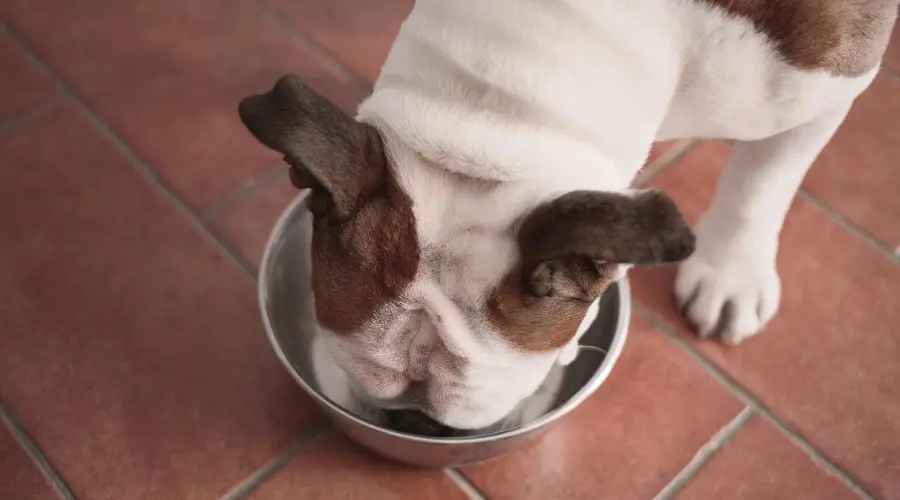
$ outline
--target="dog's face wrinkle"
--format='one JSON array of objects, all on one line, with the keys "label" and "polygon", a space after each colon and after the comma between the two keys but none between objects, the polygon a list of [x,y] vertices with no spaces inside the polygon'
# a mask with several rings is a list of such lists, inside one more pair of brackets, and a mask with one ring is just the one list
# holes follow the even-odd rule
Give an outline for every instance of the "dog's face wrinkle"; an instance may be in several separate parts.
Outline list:
[{"label": "dog's face wrinkle", "polygon": [[[517,377],[498,378],[497,371],[506,362],[510,374],[523,370],[536,360],[547,359],[572,342],[591,304],[622,274],[624,265],[606,262],[663,260],[681,258],[687,254],[681,247],[692,242],[692,236],[670,204],[657,201],[658,195],[621,196],[576,208],[568,206],[582,194],[553,201],[566,214],[579,214],[579,210],[615,210],[607,216],[613,225],[620,224],[623,217],[636,222],[616,235],[624,241],[566,239],[568,234],[579,234],[577,229],[558,228],[565,223],[588,224],[577,216],[566,222],[555,217],[553,207],[533,211],[547,221],[530,221],[531,225],[554,224],[557,228],[547,234],[561,234],[564,239],[536,246],[542,259],[549,263],[545,278],[548,293],[535,294],[535,275],[523,270],[535,248],[529,239],[506,227],[491,233],[485,229],[448,231],[454,241],[424,244],[415,279],[394,299],[380,306],[359,329],[337,333],[354,351],[356,356],[343,359],[345,370],[361,380],[372,404],[379,408],[420,410],[439,421],[445,414],[487,415],[498,390],[516,392]],[[490,356],[483,358],[455,355],[441,340],[459,334],[472,337]],[[478,258],[494,254],[505,237],[516,251],[486,267]],[[439,307],[423,294],[422,287],[438,289],[447,304]],[[503,419],[521,399],[505,402],[504,414],[496,413],[495,419]],[[534,372],[545,375],[552,363],[540,362]],[[531,389],[539,385],[541,376],[521,386]],[[593,251],[595,243],[597,258],[578,254]],[[451,330],[462,325],[465,333]],[[456,315],[462,322],[447,321]],[[552,254],[555,245],[561,256]],[[528,397],[528,391],[522,391],[521,398]],[[480,276],[487,270],[492,277]],[[588,226],[585,231],[598,231]]]},{"label": "dog's face wrinkle", "polygon": [[[483,228],[449,231],[447,240],[424,245],[417,276],[398,298],[382,306],[365,327],[342,335],[357,347],[357,362],[365,366],[373,359],[378,359],[378,369],[368,371],[363,375],[371,379],[364,383],[375,405],[385,408],[415,409],[437,417],[449,407],[455,412],[479,413],[487,403],[482,391],[487,381],[482,378],[497,368],[481,364],[497,364],[505,354],[480,360],[453,354],[443,343],[442,336],[460,333],[448,331],[447,311],[436,307],[417,291],[424,282],[440,290],[470,336],[480,343],[498,343],[507,346],[497,351],[513,350],[523,358],[549,356],[572,341],[590,305],[619,275],[620,265],[580,256],[568,257],[568,239],[555,242],[564,256],[552,261],[547,279],[549,291],[545,296],[536,295],[531,287],[533,277],[522,269],[532,248],[529,240],[515,239],[518,233],[502,227],[493,233]],[[479,257],[496,253],[494,242],[507,239],[515,250],[501,265],[482,266]],[[620,254],[621,260],[643,259],[642,234],[627,235],[628,244],[612,243],[613,247],[636,254]],[[622,196],[612,201],[626,204],[621,212],[628,214],[637,209],[630,204],[644,202]],[[557,226],[566,222],[554,219],[553,209],[535,211]],[[667,246],[680,244],[677,238],[661,246],[660,258],[665,258]],[[542,257],[553,257],[544,244],[539,246]],[[568,197],[558,203],[570,214]],[[528,365],[513,360],[512,371]],[[359,369],[348,365],[347,371],[361,376]],[[499,387],[517,382],[511,380],[497,383]],[[586,248],[584,242],[576,241],[577,249]],[[492,277],[479,276],[486,271],[493,272]],[[512,411],[515,400],[505,409]],[[604,247],[597,251],[606,257]],[[640,222],[639,216],[626,215]],[[532,225],[546,224],[532,221]]]}]

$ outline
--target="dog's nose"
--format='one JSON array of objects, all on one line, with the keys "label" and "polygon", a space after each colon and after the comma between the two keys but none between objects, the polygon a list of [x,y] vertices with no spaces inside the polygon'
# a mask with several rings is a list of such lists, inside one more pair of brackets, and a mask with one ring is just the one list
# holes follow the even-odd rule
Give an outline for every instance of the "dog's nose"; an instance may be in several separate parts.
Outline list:
[{"label": "dog's nose", "polygon": [[456,433],[456,429],[442,424],[433,419],[424,413],[416,410],[385,410],[387,418],[388,427],[393,430],[400,432],[430,437],[453,437]]}]

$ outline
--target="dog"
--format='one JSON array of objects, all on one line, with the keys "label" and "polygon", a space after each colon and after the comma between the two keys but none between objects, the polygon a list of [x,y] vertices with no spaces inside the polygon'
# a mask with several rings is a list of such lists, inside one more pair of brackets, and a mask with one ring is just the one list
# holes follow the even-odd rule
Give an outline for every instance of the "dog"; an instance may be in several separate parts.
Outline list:
[{"label": "dog", "polygon": [[[295,187],[310,190],[307,204],[314,217],[311,247],[312,279],[318,328],[317,377],[341,404],[416,413],[441,426],[463,430],[482,429],[504,421],[534,394],[552,371],[573,361],[591,309],[603,291],[633,266],[679,263],[674,295],[700,336],[737,344],[757,334],[777,312],[781,287],[775,264],[780,229],[792,199],[809,167],[844,119],[853,102],[875,77],[897,16],[898,0],[418,0],[402,26],[371,94],[353,119],[291,75],[279,79],[270,92],[246,97],[239,105],[240,118],[261,143],[284,154]],[[719,182],[713,204],[692,229],[664,192],[630,188],[655,140],[714,138],[734,141],[733,156]]]}]

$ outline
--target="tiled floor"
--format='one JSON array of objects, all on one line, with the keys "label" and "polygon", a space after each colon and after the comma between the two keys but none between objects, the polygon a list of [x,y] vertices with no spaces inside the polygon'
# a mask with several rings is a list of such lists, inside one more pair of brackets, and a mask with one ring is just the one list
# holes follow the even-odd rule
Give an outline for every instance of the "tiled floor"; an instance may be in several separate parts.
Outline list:
[{"label": "tiled floor", "polygon": [[[620,363],[600,392],[534,446],[487,464],[453,471],[419,471],[373,459],[335,431],[283,371],[266,342],[256,311],[253,275],[272,221],[294,194],[276,157],[258,146],[236,118],[236,103],[241,96],[266,88],[282,73],[294,71],[349,110],[363,97],[411,0],[381,0],[376,10],[363,0],[236,0],[223,5],[212,0],[6,0],[0,4],[0,359],[0,499],[324,499],[651,499],[787,499],[900,498],[900,259],[895,251],[900,245],[900,35],[882,72],[810,174],[787,220],[779,263],[785,290],[780,314],[764,334],[736,350],[693,340],[675,311],[669,294],[674,269],[660,268],[632,275],[637,302],[633,330]],[[657,147],[643,179],[670,192],[692,220],[705,208],[728,151],[722,143],[676,143]]]}]

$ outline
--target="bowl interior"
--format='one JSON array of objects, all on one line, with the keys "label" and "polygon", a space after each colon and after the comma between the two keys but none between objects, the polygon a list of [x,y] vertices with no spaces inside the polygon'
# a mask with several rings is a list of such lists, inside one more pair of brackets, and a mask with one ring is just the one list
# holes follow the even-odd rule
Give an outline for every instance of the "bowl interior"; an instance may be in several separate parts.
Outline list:
[{"label": "bowl interior", "polygon": [[[260,302],[264,323],[273,346],[284,364],[298,382],[322,405],[353,420],[361,419],[341,408],[320,391],[311,370],[309,347],[315,331],[315,317],[313,295],[310,286],[309,242],[311,238],[312,215],[305,209],[302,194],[285,211],[271,235],[260,270],[259,281]],[[598,347],[602,351],[581,349],[576,360],[564,369],[563,380],[553,409],[535,422],[523,424],[530,427],[541,425],[570,410],[597,388],[606,376],[620,353],[627,328],[630,313],[627,284],[624,280],[609,288],[600,299],[598,315],[579,342],[583,345]],[[508,433],[513,429],[504,429],[502,433]]]}]

